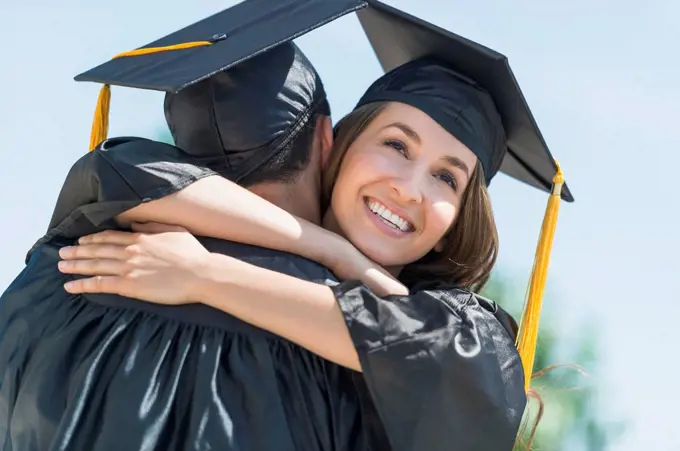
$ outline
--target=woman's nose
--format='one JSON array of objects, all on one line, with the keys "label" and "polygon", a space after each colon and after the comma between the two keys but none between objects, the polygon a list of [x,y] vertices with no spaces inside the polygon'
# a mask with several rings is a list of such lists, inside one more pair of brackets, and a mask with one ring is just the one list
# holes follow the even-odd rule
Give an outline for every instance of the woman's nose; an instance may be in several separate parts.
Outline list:
[{"label": "woman's nose", "polygon": [[421,203],[423,199],[423,189],[422,185],[423,183],[422,176],[413,173],[403,177],[396,177],[391,180],[391,188],[399,200],[405,203]]}]

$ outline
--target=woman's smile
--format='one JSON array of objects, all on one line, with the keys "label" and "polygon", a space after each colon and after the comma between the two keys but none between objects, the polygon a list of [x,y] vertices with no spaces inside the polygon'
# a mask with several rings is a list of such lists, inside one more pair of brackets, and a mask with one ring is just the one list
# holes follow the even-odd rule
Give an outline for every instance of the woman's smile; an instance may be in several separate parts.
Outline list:
[{"label": "woman's smile", "polygon": [[390,236],[398,238],[405,237],[413,233],[416,229],[411,220],[403,213],[394,208],[387,207],[384,203],[374,198],[366,197],[363,200],[366,207],[366,212],[370,219],[376,226],[380,230]]}]

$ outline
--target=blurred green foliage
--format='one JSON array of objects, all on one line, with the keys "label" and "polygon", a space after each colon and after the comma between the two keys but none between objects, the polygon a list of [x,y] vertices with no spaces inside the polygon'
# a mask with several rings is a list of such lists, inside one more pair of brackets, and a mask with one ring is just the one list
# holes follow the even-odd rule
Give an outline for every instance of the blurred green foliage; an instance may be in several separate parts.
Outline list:
[{"label": "blurred green foliage", "polygon": [[[550,314],[549,305],[558,301],[558,296],[547,291],[544,301],[534,372],[532,387],[540,396],[544,405],[544,411],[531,446],[531,450],[562,451],[603,451],[616,442],[624,427],[624,423],[620,421],[608,422],[599,417],[597,409],[597,388],[593,376],[598,371],[599,339],[594,324],[582,324],[577,334],[567,337],[558,336],[557,317]],[[518,288],[508,279],[496,272],[480,294],[495,301],[515,317],[519,321],[524,300],[524,290]],[[517,444],[516,451],[528,450],[527,439],[536,420],[540,402],[531,398],[523,421],[528,425]]]}]

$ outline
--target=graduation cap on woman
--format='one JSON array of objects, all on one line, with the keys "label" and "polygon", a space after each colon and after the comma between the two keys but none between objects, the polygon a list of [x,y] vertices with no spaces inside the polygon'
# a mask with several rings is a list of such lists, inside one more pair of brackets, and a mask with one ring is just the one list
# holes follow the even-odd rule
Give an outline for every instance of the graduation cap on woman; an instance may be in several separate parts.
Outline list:
[{"label": "graduation cap on woman", "polygon": [[[495,51],[375,0],[246,0],[241,3],[138,49],[123,53],[103,64],[76,77],[76,81],[92,81],[104,84],[97,104],[90,145],[91,149],[105,139],[108,123],[109,85],[114,85],[178,93],[187,87],[218,74],[283,43],[288,42],[340,17],[355,11],[384,70],[388,73],[371,86],[359,104],[382,100],[406,102],[420,108],[470,148],[479,157],[488,183],[499,171],[550,194],[517,341],[524,368],[527,390],[534,361],[540,312],[560,199],[571,202],[573,198],[564,181],[561,170],[549,151],[505,56]],[[474,139],[474,135],[484,135],[484,139]]]}]

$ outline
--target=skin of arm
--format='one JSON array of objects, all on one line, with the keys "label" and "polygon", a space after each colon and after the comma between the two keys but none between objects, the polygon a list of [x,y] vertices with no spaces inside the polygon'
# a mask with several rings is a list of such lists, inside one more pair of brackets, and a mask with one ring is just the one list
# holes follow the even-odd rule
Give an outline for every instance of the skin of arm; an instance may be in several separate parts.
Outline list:
[{"label": "skin of arm", "polygon": [[289,213],[255,194],[220,176],[211,176],[202,179],[171,195],[138,206],[116,217],[119,224],[126,227],[135,222],[153,222],[181,226],[195,235],[219,238],[291,253],[313,260],[330,269],[341,280],[357,279],[362,281],[378,294],[408,294],[408,290],[383,268],[366,257],[347,240],[339,235]]},{"label": "skin of arm", "polygon": [[231,314],[241,319],[294,342],[312,352],[338,364],[357,371],[362,371],[359,359],[341,312],[333,293],[329,287],[302,280],[273,271],[264,269],[218,254],[210,254],[206,259],[200,274],[201,279],[193,297],[203,303]]},{"label": "skin of arm", "polygon": [[116,219],[121,226],[127,227],[133,222],[155,222],[181,226],[195,235],[213,237],[297,254],[331,268],[338,266],[338,261],[352,252],[358,252],[348,241],[336,234],[291,214],[233,182],[219,176],[210,176],[195,182],[182,190],[166,197],[140,205],[120,215]]},{"label": "skin of arm", "polygon": [[332,290],[328,287],[262,268],[225,255],[208,252],[195,237],[179,227],[159,224],[146,224],[141,227],[150,233],[132,233],[117,231],[107,231],[81,238],[81,245],[62,247],[59,253],[64,260],[59,262],[59,268],[63,273],[97,276],[72,280],[64,285],[69,293],[110,293],[168,305],[174,305],[199,302],[228,313],[298,344],[327,359],[355,370],[360,370],[359,360],[343,316]]}]

